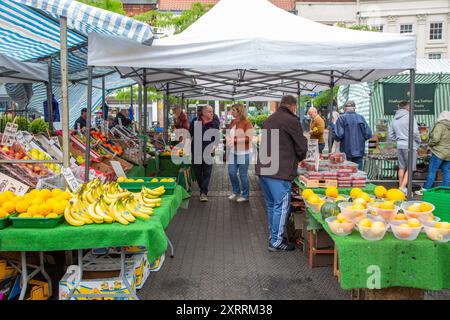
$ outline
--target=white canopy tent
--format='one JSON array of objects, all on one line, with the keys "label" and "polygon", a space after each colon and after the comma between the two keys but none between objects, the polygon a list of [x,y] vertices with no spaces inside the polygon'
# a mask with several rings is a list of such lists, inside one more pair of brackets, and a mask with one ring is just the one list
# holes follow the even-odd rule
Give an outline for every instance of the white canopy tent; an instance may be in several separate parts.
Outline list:
[{"label": "white canopy tent", "polygon": [[171,37],[154,40],[152,46],[146,46],[130,40],[105,35],[89,34],[88,66],[109,66],[118,67],[122,74],[128,76],[139,76],[142,82],[143,67],[147,69],[147,83],[160,82],[162,74],[166,83],[179,81],[187,75],[192,77],[202,90],[206,85],[210,91],[224,91],[238,99],[240,94],[246,95],[269,91],[280,91],[297,92],[299,81],[302,89],[319,91],[332,85],[346,84],[364,81],[371,81],[409,69],[415,68],[415,53],[416,41],[414,35],[405,35],[358,31],[316,23],[292,14],[278,8],[266,0],[222,0],[183,33]]},{"label": "white canopy tent", "polygon": [[46,64],[23,62],[7,56],[0,53],[0,83],[24,83],[41,82],[39,81],[48,82],[48,67]]},{"label": "white canopy tent", "polygon": [[[183,94],[191,98],[206,96],[222,99],[239,100],[268,95],[276,96],[281,93],[298,94],[302,91],[319,91],[339,85],[372,81],[407,70],[413,75],[416,64],[416,40],[415,35],[359,31],[319,24],[279,9],[266,0],[222,0],[207,13],[182,33],[167,38],[155,39],[150,47],[126,39],[98,34],[89,34],[88,45],[88,65],[92,67],[113,67],[125,77],[132,77],[145,85],[164,85],[165,93]],[[412,103],[414,99],[414,87],[410,86]],[[410,148],[412,153],[412,139]]]}]

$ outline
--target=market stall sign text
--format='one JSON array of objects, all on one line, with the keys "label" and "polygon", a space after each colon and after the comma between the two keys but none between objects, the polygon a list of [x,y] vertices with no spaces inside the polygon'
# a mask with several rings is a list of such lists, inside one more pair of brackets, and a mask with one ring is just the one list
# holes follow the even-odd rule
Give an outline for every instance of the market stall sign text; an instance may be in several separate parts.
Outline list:
[{"label": "market stall sign text", "polygon": [[[384,115],[394,115],[398,108],[398,104],[403,100],[410,100],[410,89],[409,84],[396,84],[386,83],[383,84],[384,104]],[[435,115],[435,94],[436,84],[415,84],[415,100],[414,113],[418,115]]]}]

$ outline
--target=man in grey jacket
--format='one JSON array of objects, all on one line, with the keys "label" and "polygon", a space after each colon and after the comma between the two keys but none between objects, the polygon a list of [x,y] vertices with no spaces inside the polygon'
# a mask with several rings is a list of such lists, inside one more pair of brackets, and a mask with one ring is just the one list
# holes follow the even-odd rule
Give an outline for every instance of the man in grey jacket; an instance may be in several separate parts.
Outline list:
[{"label": "man in grey jacket", "polygon": [[[389,129],[389,138],[392,142],[396,142],[397,146],[399,169],[398,175],[399,179],[399,189],[406,194],[407,190],[408,176],[413,174],[407,173],[408,155],[409,120],[409,112],[410,104],[406,101],[401,101],[398,106],[398,110],[395,115]],[[417,157],[417,152],[420,142],[419,132],[417,122],[414,120],[414,127],[413,162],[413,171],[416,171]]]}]

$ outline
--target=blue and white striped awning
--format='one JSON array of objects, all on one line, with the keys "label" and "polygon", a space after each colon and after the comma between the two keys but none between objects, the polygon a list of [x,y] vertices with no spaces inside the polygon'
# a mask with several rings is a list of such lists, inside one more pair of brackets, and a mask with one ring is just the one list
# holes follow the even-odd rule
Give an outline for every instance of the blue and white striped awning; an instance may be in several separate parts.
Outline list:
[{"label": "blue and white striped awning", "polygon": [[[59,16],[67,16],[68,32],[68,44],[69,52],[68,56],[69,88],[69,109],[71,124],[79,115],[79,110],[86,106],[87,97],[87,88],[84,84],[76,82],[87,78],[87,35],[92,32],[125,37],[140,43],[148,43],[154,38],[151,26],[121,15],[97,8],[72,0],[0,0],[0,53],[24,61],[41,62],[48,61],[51,57],[53,73],[53,84],[55,95],[59,99],[60,72],[60,35]],[[111,75],[111,69],[97,68],[93,71],[95,76],[106,75],[105,82],[107,91],[110,91],[133,83],[129,79],[121,79],[117,76]],[[42,114],[42,102],[45,98],[44,85],[34,85],[34,95],[29,106],[29,110],[33,110]],[[101,94],[100,90],[94,89],[93,102],[96,102]]]}]

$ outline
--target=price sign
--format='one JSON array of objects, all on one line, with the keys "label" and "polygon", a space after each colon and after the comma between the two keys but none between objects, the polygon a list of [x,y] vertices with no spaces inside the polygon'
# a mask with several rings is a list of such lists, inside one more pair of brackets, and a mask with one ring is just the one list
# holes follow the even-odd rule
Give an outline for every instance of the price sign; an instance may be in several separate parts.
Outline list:
[{"label": "price sign", "polygon": [[2,136],[1,144],[5,146],[12,146],[15,141],[16,141],[16,137],[18,129],[18,125],[14,123],[10,123],[10,122],[6,124],[4,132]]},{"label": "price sign", "polygon": [[318,144],[318,139],[310,139],[308,143],[308,150],[306,158],[307,162],[308,161],[314,162],[315,166],[315,170],[318,171],[319,167],[320,156]]},{"label": "price sign", "polygon": [[119,177],[125,177],[126,179],[126,175],[122,167],[120,162],[116,161],[110,161],[110,163],[118,178]]},{"label": "price sign", "polygon": [[61,171],[69,187],[72,191],[72,192],[76,192],[81,186],[81,185],[75,177],[73,173],[70,168],[67,168],[61,167]]},{"label": "price sign", "polygon": [[24,147],[26,151],[28,151],[32,149],[29,143],[25,137],[24,136],[22,131],[19,131],[16,136],[16,141]]},{"label": "price sign", "polygon": [[9,190],[13,192],[17,195],[22,196],[28,191],[29,187],[29,186],[26,185],[2,173],[0,173],[0,192],[3,192]]}]

